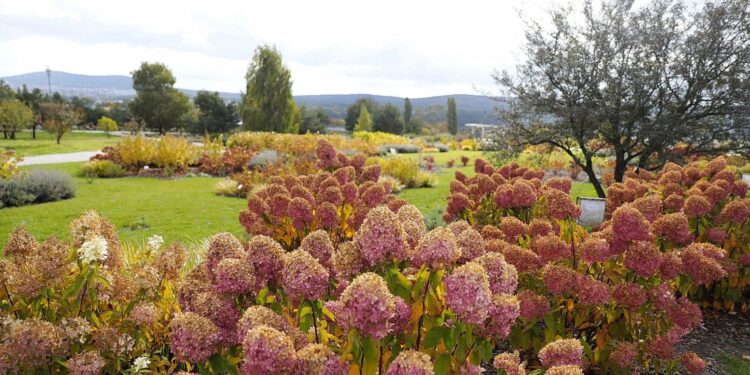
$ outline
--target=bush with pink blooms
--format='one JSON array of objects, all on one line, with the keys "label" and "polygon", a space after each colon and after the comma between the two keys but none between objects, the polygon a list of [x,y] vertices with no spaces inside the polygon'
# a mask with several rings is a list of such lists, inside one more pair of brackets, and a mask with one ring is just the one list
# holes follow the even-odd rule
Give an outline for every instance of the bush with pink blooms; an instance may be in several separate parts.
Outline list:
[{"label": "bush with pink blooms", "polygon": [[316,174],[284,177],[278,176],[271,177],[269,184],[250,195],[248,199],[248,210],[240,212],[240,221],[250,235],[263,235],[271,237],[283,244],[286,249],[295,249],[308,234],[320,229],[329,233],[335,244],[351,239],[371,209],[384,203],[394,212],[406,203],[392,194],[392,187],[388,181],[380,181],[381,165],[365,165],[365,156],[361,154],[349,157],[337,151],[330,142],[320,140],[317,151],[317,168],[321,171]]},{"label": "bush with pink blooms", "polygon": [[[726,266],[728,257],[725,250],[694,235],[695,221],[680,211],[662,211],[661,197],[646,194],[653,190],[640,181],[628,181],[624,184],[615,184],[610,203],[629,194],[645,197],[639,202],[634,197],[612,211],[609,220],[591,233],[575,223],[579,210],[568,195],[571,184],[569,180],[557,178],[544,179],[544,174],[512,165],[497,168],[477,159],[474,178],[457,173],[451,184],[451,192],[445,217],[446,221],[465,220],[481,232],[485,239],[488,251],[499,253],[519,271],[518,298],[520,306],[520,319],[512,328],[510,336],[511,347],[519,351],[518,357],[532,364],[540,362],[550,372],[555,367],[572,363],[546,363],[544,349],[561,336],[580,343],[583,357],[576,365],[594,372],[629,373],[636,365],[664,372],[678,372],[681,365],[674,347],[679,340],[702,323],[700,307],[693,301],[709,294],[697,295],[694,291],[707,290],[705,285],[728,282]],[[499,359],[504,369],[517,368],[515,357],[509,355]],[[710,211],[727,216],[727,210],[711,206]],[[708,164],[707,169],[719,169],[713,173],[697,172],[712,176],[724,169]],[[732,182],[731,186],[744,196],[743,187]],[[722,179],[731,179],[727,173],[721,173]],[[733,290],[741,296],[746,290]]]},{"label": "bush with pink blooms", "polygon": [[170,373],[175,365],[167,354],[169,342],[168,324],[178,308],[175,288],[185,256],[185,249],[178,243],[167,246],[155,241],[145,247],[124,251],[110,222],[93,212],[87,212],[71,223],[71,241],[63,241],[52,237],[40,243],[21,226],[13,231],[4,247],[4,258],[0,258],[0,374],[61,374],[131,373],[148,369],[156,373]]}]

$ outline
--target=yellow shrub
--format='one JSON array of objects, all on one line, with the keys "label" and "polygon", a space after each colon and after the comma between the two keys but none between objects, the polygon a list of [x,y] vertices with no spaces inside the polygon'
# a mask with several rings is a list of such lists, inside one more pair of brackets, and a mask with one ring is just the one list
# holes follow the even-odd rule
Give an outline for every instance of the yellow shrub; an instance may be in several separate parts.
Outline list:
[{"label": "yellow shrub", "polygon": [[154,155],[154,164],[166,170],[173,171],[185,169],[195,160],[196,154],[195,148],[186,138],[166,135],[158,141]]},{"label": "yellow shrub", "polygon": [[419,163],[414,158],[403,156],[397,156],[386,158],[370,158],[366,163],[370,165],[377,164],[381,165],[381,173],[395,178],[407,188],[424,187],[433,186],[437,179],[431,174],[420,170]]},{"label": "yellow shrub", "polygon": [[156,152],[156,141],[141,135],[131,136],[122,139],[114,148],[114,155],[117,161],[126,168],[132,169],[136,169],[151,163]]},{"label": "yellow shrub", "polygon": [[474,151],[478,149],[478,146],[477,142],[473,139],[465,139],[461,141],[460,146],[461,150],[468,151]]},{"label": "yellow shrub", "polygon": [[352,137],[356,140],[360,140],[377,146],[389,144],[409,144],[411,143],[410,139],[399,135],[389,133],[381,132],[368,132],[361,131],[357,132],[353,132]]},{"label": "yellow shrub", "polygon": [[306,134],[302,135],[294,134],[284,134],[268,132],[242,132],[231,135],[227,141],[227,148],[238,147],[248,148],[257,151],[265,149],[273,149],[281,153],[296,156],[312,157],[315,153],[319,139],[324,139],[330,142],[336,149],[343,150],[355,150],[369,155],[373,155],[377,152],[376,146],[360,139],[353,139],[340,135],[336,135]]},{"label": "yellow shrub", "polygon": [[19,173],[19,169],[16,163],[23,159],[16,156],[15,151],[7,151],[4,149],[0,148],[0,179],[4,179],[9,178]]}]

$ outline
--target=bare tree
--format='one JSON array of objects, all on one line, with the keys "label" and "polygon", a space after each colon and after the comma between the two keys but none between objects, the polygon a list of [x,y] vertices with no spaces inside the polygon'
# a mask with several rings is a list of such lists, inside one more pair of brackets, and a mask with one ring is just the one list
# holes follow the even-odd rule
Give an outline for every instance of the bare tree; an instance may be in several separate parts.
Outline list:
[{"label": "bare tree", "polygon": [[706,3],[702,9],[688,11],[679,0],[654,0],[644,7],[635,8],[632,0],[602,0],[597,6],[587,0],[578,14],[570,7],[550,10],[551,26],[546,28],[536,21],[527,21],[525,54],[527,60],[518,66],[515,76],[505,72],[494,75],[496,82],[504,91],[507,104],[498,110],[500,117],[508,123],[495,139],[497,146],[503,150],[517,151],[528,145],[548,145],[565,151],[588,176],[600,197],[606,195],[595,173],[593,161],[594,156],[612,156],[615,161],[614,179],[621,182],[628,165],[633,164],[649,169],[658,168],[667,161],[678,161],[688,155],[749,151],[750,119],[750,0],[724,0]]}]

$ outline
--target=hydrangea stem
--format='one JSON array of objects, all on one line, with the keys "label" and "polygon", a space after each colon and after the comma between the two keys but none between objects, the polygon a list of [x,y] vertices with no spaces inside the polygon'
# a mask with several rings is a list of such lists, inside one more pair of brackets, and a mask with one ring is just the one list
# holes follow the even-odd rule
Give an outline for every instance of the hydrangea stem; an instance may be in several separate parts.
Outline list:
[{"label": "hydrangea stem", "polygon": [[422,329],[424,321],[424,317],[426,308],[426,297],[429,290],[430,280],[431,275],[428,272],[427,282],[426,280],[425,286],[422,293],[422,309],[418,323],[418,327],[416,343],[416,350],[418,351],[420,348]]},{"label": "hydrangea stem", "polygon": [[315,310],[316,309],[315,304],[313,301],[309,301],[311,307],[313,323],[314,330],[316,342],[316,345],[320,343],[319,335],[317,327],[317,320]]}]

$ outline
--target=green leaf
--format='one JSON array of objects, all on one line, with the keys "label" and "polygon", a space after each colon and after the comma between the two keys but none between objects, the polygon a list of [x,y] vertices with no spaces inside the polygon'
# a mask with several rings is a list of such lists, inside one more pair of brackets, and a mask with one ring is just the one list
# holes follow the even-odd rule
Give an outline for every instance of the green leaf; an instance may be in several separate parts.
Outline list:
[{"label": "green leaf", "polygon": [[443,353],[436,359],[434,367],[434,371],[436,375],[444,375],[448,374],[451,368],[451,357],[447,353]]},{"label": "green leaf", "polygon": [[450,328],[441,326],[437,326],[430,329],[425,336],[424,341],[424,348],[436,348],[442,338],[444,340],[449,336],[450,332]]}]

